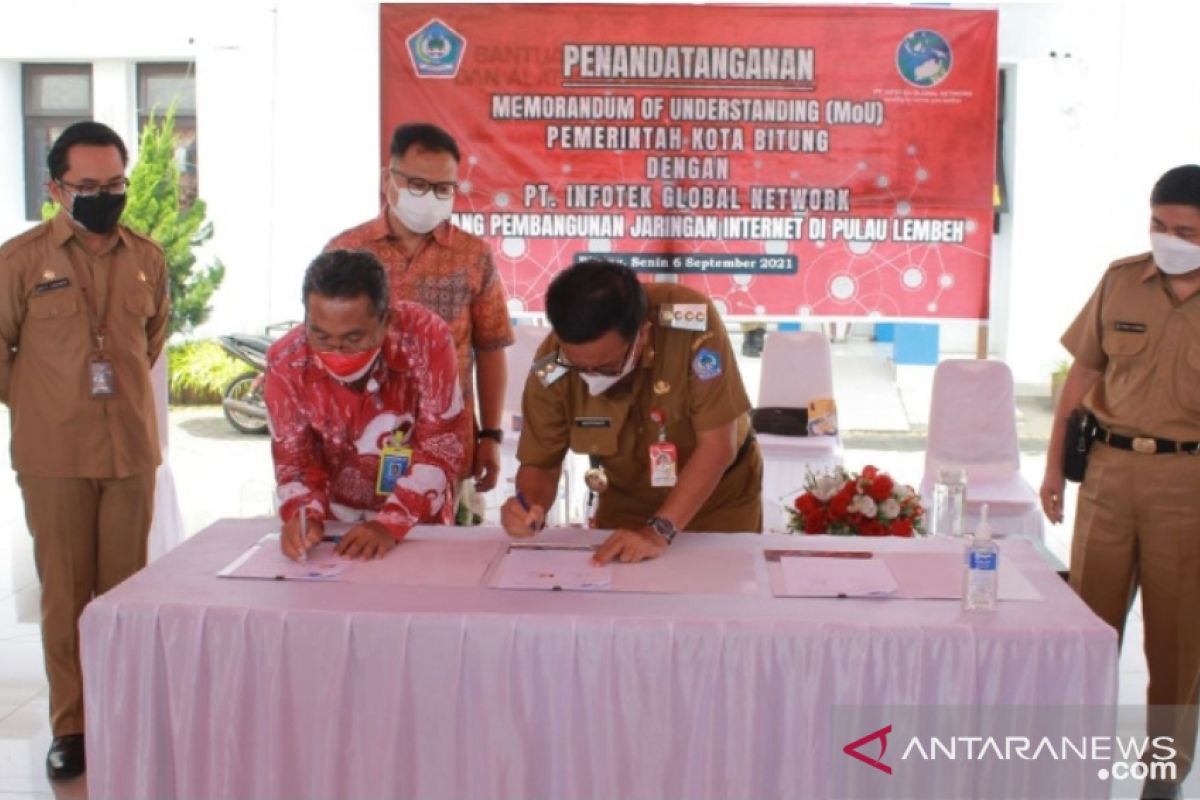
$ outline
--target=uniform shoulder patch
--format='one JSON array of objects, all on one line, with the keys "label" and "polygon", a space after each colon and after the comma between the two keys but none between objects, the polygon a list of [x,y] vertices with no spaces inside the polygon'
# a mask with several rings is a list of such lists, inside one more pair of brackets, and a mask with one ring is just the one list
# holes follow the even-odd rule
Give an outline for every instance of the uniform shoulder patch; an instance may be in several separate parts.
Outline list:
[{"label": "uniform shoulder patch", "polygon": [[550,353],[534,361],[531,367],[531,373],[536,376],[543,387],[548,387],[567,374],[567,369],[555,362],[555,353]]},{"label": "uniform shoulder patch", "polygon": [[693,372],[700,381],[708,381],[718,377],[723,373],[723,367],[720,355],[716,352],[708,348],[701,348],[694,357],[691,364]]}]

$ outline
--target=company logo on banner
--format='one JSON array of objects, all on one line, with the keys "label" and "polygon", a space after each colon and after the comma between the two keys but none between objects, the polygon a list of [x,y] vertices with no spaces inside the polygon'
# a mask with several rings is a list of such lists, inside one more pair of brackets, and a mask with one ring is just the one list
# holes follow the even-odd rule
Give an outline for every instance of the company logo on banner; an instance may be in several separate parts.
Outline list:
[{"label": "company logo on banner", "polygon": [[706,6],[702,15],[681,7],[648,5],[381,4],[382,161],[395,125],[418,120],[437,123],[455,136],[462,152],[454,222],[490,242],[513,312],[541,311],[546,287],[555,273],[575,261],[603,258],[623,262],[640,272],[670,276],[711,296],[721,313],[737,317],[928,318],[987,318],[996,127],[996,12],[954,9],[866,7]]},{"label": "company logo on banner", "polygon": [[897,68],[906,81],[918,87],[930,87],[935,86],[947,77],[952,66],[952,54],[950,45],[939,33],[929,30],[916,30],[900,43],[897,54]]},{"label": "company logo on banner", "polygon": [[434,19],[407,38],[407,44],[413,67],[419,77],[452,78],[457,74],[466,44],[465,39],[442,21]]}]

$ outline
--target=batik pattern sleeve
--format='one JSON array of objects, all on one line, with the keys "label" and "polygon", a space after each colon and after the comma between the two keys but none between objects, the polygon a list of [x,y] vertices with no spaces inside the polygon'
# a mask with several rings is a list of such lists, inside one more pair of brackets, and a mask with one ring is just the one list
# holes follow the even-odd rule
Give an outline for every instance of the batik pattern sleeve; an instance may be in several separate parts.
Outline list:
[{"label": "batik pattern sleeve", "polygon": [[421,523],[449,523],[453,510],[453,488],[465,456],[461,433],[466,413],[458,377],[457,355],[450,330],[440,319],[431,314],[426,317],[425,328],[405,337],[404,348],[410,355],[412,368],[417,374],[419,402],[409,443],[412,449],[412,459],[409,471],[397,481],[393,491],[376,517],[399,540],[415,525]]},{"label": "batik pattern sleeve", "polygon": [[286,357],[278,357],[269,360],[264,389],[281,520],[291,520],[303,507],[312,518],[325,519],[329,508],[328,488],[329,478],[316,436],[309,422],[308,415],[313,404],[305,397],[304,369],[288,362]]},{"label": "batik pattern sleeve", "polygon": [[484,246],[477,265],[480,275],[480,290],[472,300],[470,308],[471,322],[471,343],[476,351],[486,351],[510,346],[515,340],[504,287],[495,266],[490,248]]}]

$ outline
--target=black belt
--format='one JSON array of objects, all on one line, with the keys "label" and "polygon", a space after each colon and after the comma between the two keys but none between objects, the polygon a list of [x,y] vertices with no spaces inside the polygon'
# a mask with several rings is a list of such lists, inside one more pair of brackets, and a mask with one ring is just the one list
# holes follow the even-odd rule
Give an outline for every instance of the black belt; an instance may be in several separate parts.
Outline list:
[{"label": "black belt", "polygon": [[1177,442],[1173,440],[1150,437],[1130,437],[1114,433],[1096,425],[1096,440],[1115,448],[1147,454],[1175,453],[1179,452],[1197,455],[1200,451],[1200,442]]}]

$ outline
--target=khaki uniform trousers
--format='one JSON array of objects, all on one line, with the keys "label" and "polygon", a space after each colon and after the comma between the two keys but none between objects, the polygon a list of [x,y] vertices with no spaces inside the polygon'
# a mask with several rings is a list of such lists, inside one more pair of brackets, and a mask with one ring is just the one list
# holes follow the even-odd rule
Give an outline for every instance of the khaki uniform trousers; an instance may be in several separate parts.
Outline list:
[{"label": "khaki uniform trousers", "polygon": [[51,478],[22,474],[17,477],[24,497],[27,524],[34,540],[35,563],[42,587],[41,601],[43,650],[50,691],[50,710],[53,735],[58,736],[84,732],[83,688],[79,654],[78,619],[90,600],[114,587],[146,564],[148,531],[152,520],[155,471],[118,479]]},{"label": "khaki uniform trousers", "polygon": [[1141,589],[1148,677],[1148,735],[1173,736],[1177,752],[1178,777],[1181,781],[1191,767],[1197,732],[1197,703],[1200,698],[1200,457],[1183,453],[1150,455],[1116,449],[1098,442],[1091,449],[1085,481],[1080,489],[1070,568],[1070,584],[1093,611],[1121,634],[1136,590]]}]

